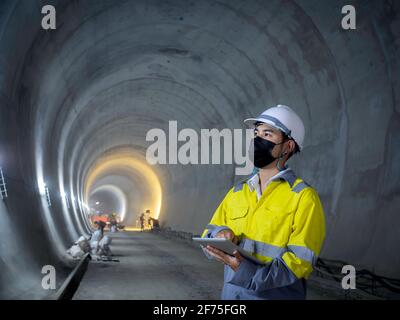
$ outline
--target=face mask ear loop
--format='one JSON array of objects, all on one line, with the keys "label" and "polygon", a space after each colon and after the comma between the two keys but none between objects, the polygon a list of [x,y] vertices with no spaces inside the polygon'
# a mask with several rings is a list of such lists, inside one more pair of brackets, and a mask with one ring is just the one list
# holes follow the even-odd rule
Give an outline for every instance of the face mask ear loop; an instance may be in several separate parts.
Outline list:
[{"label": "face mask ear loop", "polygon": [[281,163],[280,163],[282,159],[282,157],[279,157],[277,162],[276,166],[279,171],[281,171],[285,169],[286,168],[282,167]]},{"label": "face mask ear loop", "polygon": [[[277,158],[278,160],[276,166],[279,171],[284,171],[282,170],[286,169],[286,165],[284,168],[281,164],[282,163],[280,163],[283,158],[287,153],[285,152],[283,153]],[[283,143],[287,141],[284,141],[278,144],[277,145],[283,144]]]}]

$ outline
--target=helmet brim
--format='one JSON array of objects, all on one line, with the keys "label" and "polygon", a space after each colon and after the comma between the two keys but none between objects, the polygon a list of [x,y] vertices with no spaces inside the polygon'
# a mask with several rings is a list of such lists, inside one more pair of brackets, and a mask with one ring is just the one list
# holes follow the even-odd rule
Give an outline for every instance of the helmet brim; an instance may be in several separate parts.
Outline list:
[{"label": "helmet brim", "polygon": [[[246,125],[250,127],[254,127],[256,122],[261,122],[269,125],[284,132],[284,130],[276,125],[275,123],[266,119],[260,118],[248,118],[243,121]],[[302,146],[298,144],[300,152],[303,148],[303,146]],[[295,141],[294,138],[293,140]]]},{"label": "helmet brim", "polygon": [[245,119],[243,122],[250,127],[254,127],[255,125],[255,123],[260,122],[267,124],[277,129],[282,130],[282,129],[275,125],[275,123],[271,121],[261,118],[247,118],[249,119]]}]

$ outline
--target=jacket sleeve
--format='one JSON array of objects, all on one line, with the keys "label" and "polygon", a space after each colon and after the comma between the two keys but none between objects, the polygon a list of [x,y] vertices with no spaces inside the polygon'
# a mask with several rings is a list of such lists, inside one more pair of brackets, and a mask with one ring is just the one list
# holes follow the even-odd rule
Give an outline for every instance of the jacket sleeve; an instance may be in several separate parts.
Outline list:
[{"label": "jacket sleeve", "polygon": [[[220,204],[214,213],[212,218],[211,220],[204,230],[202,234],[203,239],[204,238],[214,238],[218,232],[222,231],[223,230],[230,230],[230,229],[226,224],[226,200],[232,191],[233,190],[230,190]],[[209,259],[214,259],[213,257],[206,252],[204,248],[202,248],[204,253],[207,257]]]},{"label": "jacket sleeve", "polygon": [[278,258],[273,259],[268,265],[258,265],[246,259],[242,261],[237,271],[230,273],[230,278],[226,282],[240,286],[249,290],[261,291],[290,285],[302,278],[307,279],[311,272],[321,249],[325,236],[325,220],[322,206],[316,191],[310,188],[306,188],[302,193],[292,226],[292,231],[288,241],[287,250]]},{"label": "jacket sleeve", "polygon": [[215,237],[217,233],[223,230],[227,230],[231,229],[226,225],[226,201],[232,191],[232,188],[227,194],[218,207],[214,213],[212,218],[208,225],[206,227],[202,234],[203,239],[204,238],[211,238]]}]

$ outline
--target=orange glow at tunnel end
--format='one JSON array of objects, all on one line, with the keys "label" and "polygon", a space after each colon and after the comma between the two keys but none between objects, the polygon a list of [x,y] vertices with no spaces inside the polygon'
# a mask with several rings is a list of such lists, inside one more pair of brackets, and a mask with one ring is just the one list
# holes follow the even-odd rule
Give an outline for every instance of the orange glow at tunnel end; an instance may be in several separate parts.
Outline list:
[{"label": "orange glow at tunnel end", "polygon": [[147,164],[145,159],[140,159],[131,153],[115,153],[111,155],[105,156],[96,162],[94,166],[90,170],[84,184],[84,196],[85,202],[88,202],[91,189],[98,178],[106,172],[116,168],[127,168],[142,177],[144,182],[149,186],[151,203],[142,204],[143,211],[150,209],[154,218],[158,219],[160,214],[162,201],[162,191],[160,182],[157,175],[153,170],[150,165]]}]

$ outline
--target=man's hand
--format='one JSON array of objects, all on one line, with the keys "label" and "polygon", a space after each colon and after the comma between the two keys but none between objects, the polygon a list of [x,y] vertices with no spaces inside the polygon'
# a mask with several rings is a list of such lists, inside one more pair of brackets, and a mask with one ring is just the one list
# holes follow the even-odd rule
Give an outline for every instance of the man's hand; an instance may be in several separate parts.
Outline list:
[{"label": "man's hand", "polygon": [[[228,265],[236,272],[243,258],[242,257],[237,251],[234,252],[234,256],[229,255],[222,251],[218,249],[211,246],[208,246],[204,249],[206,249],[208,253],[216,259],[216,260]],[[221,231],[216,234],[215,238],[224,238],[231,241],[236,244],[238,243],[239,238],[235,235],[233,231],[229,229],[226,229]]]},{"label": "man's hand", "polygon": [[234,251],[234,256],[229,255],[218,249],[208,245],[205,249],[212,256],[217,260],[225,264],[231,266],[232,270],[236,272],[243,258],[238,252],[239,251]]},{"label": "man's hand", "polygon": [[224,238],[229,240],[236,244],[237,244],[239,239],[235,235],[232,230],[228,229],[226,229],[217,233],[215,237],[218,238]]}]

